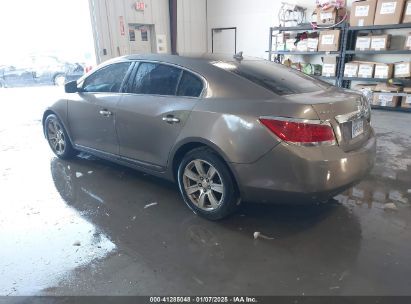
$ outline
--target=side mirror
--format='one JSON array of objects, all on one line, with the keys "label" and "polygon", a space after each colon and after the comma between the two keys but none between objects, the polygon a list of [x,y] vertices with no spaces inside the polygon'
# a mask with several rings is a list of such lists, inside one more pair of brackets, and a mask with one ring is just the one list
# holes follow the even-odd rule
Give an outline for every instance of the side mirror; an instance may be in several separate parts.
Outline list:
[{"label": "side mirror", "polygon": [[74,93],[79,92],[79,90],[77,86],[77,81],[70,81],[65,84],[65,92],[68,93]]}]

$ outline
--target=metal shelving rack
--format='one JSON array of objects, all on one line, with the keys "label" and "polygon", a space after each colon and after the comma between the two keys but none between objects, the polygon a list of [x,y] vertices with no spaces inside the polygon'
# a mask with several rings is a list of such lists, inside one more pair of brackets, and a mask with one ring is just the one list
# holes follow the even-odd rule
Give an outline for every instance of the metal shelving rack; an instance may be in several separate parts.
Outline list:
[{"label": "metal shelving rack", "polygon": [[[355,46],[356,40],[359,32],[369,32],[377,30],[384,30],[407,29],[407,28],[411,29],[411,23],[407,23],[403,24],[383,25],[362,26],[348,27],[346,32],[347,36],[347,41],[344,57],[344,64],[354,59],[355,55],[388,55],[407,54],[411,55],[411,50],[385,50],[377,51],[373,50],[361,51],[356,51]],[[360,77],[351,78],[342,76],[342,87],[351,88],[351,81],[372,82],[386,82],[390,79],[366,78],[358,78]],[[377,109],[381,109],[393,111],[411,112],[411,108],[397,107],[389,107],[373,105],[372,108]],[[393,78],[391,82],[404,85],[411,85],[411,79],[401,78]],[[392,96],[408,96],[404,93],[379,93],[382,94]]]},{"label": "metal shelving rack", "polygon": [[336,71],[336,77],[317,76],[313,76],[323,80],[333,80],[336,86],[341,86],[341,79],[340,70],[343,60],[341,56],[342,55],[341,51],[333,51],[329,52],[323,51],[274,51],[272,48],[272,44],[274,32],[289,32],[312,31],[317,31],[335,29],[340,29],[341,31],[340,35],[341,43],[346,35],[346,29],[347,27],[345,22],[331,28],[323,29],[316,29],[311,26],[311,24],[305,24],[300,26],[290,27],[270,27],[269,36],[269,43],[268,58],[271,62],[272,58],[272,55],[276,55],[280,56],[287,55],[324,55],[337,55],[339,58]]},{"label": "metal shelving rack", "polygon": [[[316,31],[327,30],[327,29],[312,29],[311,24],[293,27],[271,27],[269,33],[269,45],[268,56],[269,60],[272,60],[272,55],[277,55],[281,56],[286,55],[337,55],[339,59],[337,64],[336,77],[314,76],[324,80],[334,80],[336,86],[347,88],[351,88],[351,81],[370,82],[387,82],[389,79],[351,77],[344,77],[344,72],[345,64],[353,59],[355,55],[366,54],[366,55],[401,54],[411,54],[411,50],[360,51],[355,51],[355,45],[358,32],[365,31],[403,29],[411,29],[411,23],[387,25],[357,26],[350,27],[347,23],[343,23],[329,29],[332,29],[341,29],[340,51],[336,52],[310,52],[288,51],[273,51],[272,47],[272,43],[274,32]],[[411,108],[395,107],[371,106],[375,109],[383,109],[392,111],[411,112]],[[411,86],[411,79],[396,78],[392,79],[393,83]],[[407,94],[401,93],[394,93],[397,96],[407,96]],[[392,95],[393,93],[387,93],[387,95]]]}]

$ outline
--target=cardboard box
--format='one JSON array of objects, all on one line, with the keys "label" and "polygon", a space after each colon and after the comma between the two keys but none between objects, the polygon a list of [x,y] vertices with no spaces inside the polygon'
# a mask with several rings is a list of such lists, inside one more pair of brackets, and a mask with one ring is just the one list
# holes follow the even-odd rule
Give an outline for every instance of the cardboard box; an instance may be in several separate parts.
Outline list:
[{"label": "cardboard box", "polygon": [[402,18],[402,23],[411,23],[411,0],[408,0],[405,5],[403,19]]},{"label": "cardboard box", "polygon": [[278,33],[280,34],[275,35],[276,39],[276,43],[284,43],[287,38],[290,38],[285,36],[288,36],[284,34],[286,33]]},{"label": "cardboard box", "polygon": [[297,43],[296,50],[299,51],[304,52],[308,51],[307,40],[308,39],[303,39],[305,40],[301,40]]},{"label": "cardboard box", "polygon": [[408,33],[405,38],[405,42],[404,49],[411,50],[411,33]]},{"label": "cardboard box", "polygon": [[401,102],[401,107],[407,108],[411,108],[411,94],[410,94],[406,96],[403,96]]},{"label": "cardboard box", "polygon": [[336,76],[337,64],[337,57],[335,56],[327,56],[323,58],[322,75],[328,77],[334,77]]},{"label": "cardboard box", "polygon": [[377,4],[377,0],[369,0],[367,1],[359,1],[352,3],[351,9],[350,24],[352,26],[366,26],[373,25],[375,14]]},{"label": "cardboard box", "polygon": [[283,43],[284,43],[285,39],[284,41],[284,33],[278,33],[280,34],[273,35],[272,40],[272,48],[273,50],[277,50],[277,45]]},{"label": "cardboard box", "polygon": [[374,24],[376,25],[393,24],[397,24],[401,23],[403,11],[404,10],[405,0],[378,0],[375,15]]},{"label": "cardboard box", "polygon": [[281,51],[285,51],[285,44],[286,40],[290,38],[290,35],[291,34],[282,32],[275,35],[273,35],[273,40],[272,38],[273,47],[272,45],[273,50]]},{"label": "cardboard box", "polygon": [[393,64],[380,63],[376,63],[375,66],[374,74],[374,78],[385,79],[387,79],[392,78],[393,74],[394,66]]},{"label": "cardboard box", "polygon": [[318,49],[319,38],[308,38],[307,41],[307,50],[309,51],[316,52]]},{"label": "cardboard box", "polygon": [[330,7],[326,9],[317,8],[312,16],[311,20],[315,22],[319,25],[332,25],[337,23],[341,21],[346,17],[347,11],[345,7],[340,7],[342,8],[337,9],[333,7]]},{"label": "cardboard box", "polygon": [[411,62],[397,62],[399,63],[395,63],[394,72],[394,77],[397,78],[404,78],[411,77]]},{"label": "cardboard box", "polygon": [[294,39],[296,38],[290,38],[286,40],[285,45],[285,50],[288,51],[295,51],[296,49],[296,45],[294,44],[296,40]]},{"label": "cardboard box", "polygon": [[406,93],[409,95],[402,97],[401,106],[401,107],[410,108],[411,108],[411,87],[404,87],[403,89],[404,93]]},{"label": "cardboard box", "polygon": [[319,38],[319,45],[318,50],[321,51],[337,51],[339,50],[340,38],[340,30],[328,30],[324,31],[321,31]]},{"label": "cardboard box", "polygon": [[335,7],[330,8],[325,10],[323,10],[319,8],[316,9],[317,20],[317,24],[320,25],[331,25],[336,23],[337,21],[337,11]]},{"label": "cardboard box", "polygon": [[283,51],[287,50],[285,48],[285,43],[277,43],[276,48],[277,51]]},{"label": "cardboard box", "polygon": [[356,40],[355,50],[359,50],[362,51],[366,50],[370,50],[371,42],[371,36],[358,36]]},{"label": "cardboard box", "polygon": [[359,63],[357,62],[349,62],[345,64],[344,73],[344,77],[357,77],[358,73]]},{"label": "cardboard box", "polygon": [[375,91],[380,92],[398,93],[402,91],[402,86],[390,84],[384,83],[380,83],[376,85],[375,90]]},{"label": "cardboard box", "polygon": [[373,100],[373,105],[385,106],[390,107],[396,107],[400,104],[401,98],[400,96],[386,95],[388,94],[380,93],[374,93]]},{"label": "cardboard box", "polygon": [[358,77],[365,78],[372,78],[374,75],[375,63],[371,62],[359,62],[358,73]]},{"label": "cardboard box", "polygon": [[380,50],[385,50],[389,49],[391,41],[391,35],[389,34],[385,34],[383,35],[373,35],[371,38],[371,42],[370,49],[373,50],[379,51]]}]

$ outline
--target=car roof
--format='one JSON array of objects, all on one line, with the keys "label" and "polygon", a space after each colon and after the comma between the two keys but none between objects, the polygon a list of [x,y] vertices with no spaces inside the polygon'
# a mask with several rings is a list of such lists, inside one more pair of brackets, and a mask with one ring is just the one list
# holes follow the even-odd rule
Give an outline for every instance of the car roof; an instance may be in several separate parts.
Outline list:
[{"label": "car roof", "polygon": [[[123,56],[118,58],[120,60],[143,60],[156,61],[179,65],[198,72],[201,73],[202,71],[201,67],[205,68],[211,64],[217,62],[236,63],[240,62],[236,58],[235,60],[234,55],[225,54],[205,53],[186,53],[182,54],[175,55],[163,54],[136,54]],[[253,57],[243,56],[241,61],[263,61],[263,59]]]},{"label": "car roof", "polygon": [[103,66],[113,63],[136,60],[153,61],[179,66],[201,75],[207,82],[208,87],[214,97],[257,98],[267,98],[272,97],[272,93],[268,93],[268,91],[238,76],[218,67],[218,63],[224,63],[236,65],[246,62],[262,62],[266,60],[254,57],[242,56],[237,60],[234,55],[203,53],[191,53],[189,54],[170,55],[168,54],[135,54],[114,58],[103,63]]}]

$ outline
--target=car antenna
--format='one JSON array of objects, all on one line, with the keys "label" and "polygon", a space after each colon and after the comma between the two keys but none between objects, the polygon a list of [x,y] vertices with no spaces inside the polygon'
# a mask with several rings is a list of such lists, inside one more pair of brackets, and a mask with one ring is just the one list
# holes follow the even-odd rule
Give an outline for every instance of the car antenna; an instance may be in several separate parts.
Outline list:
[{"label": "car antenna", "polygon": [[235,59],[239,61],[243,60],[243,51],[241,51],[237,53],[232,57]]}]

